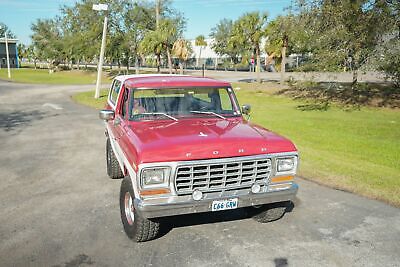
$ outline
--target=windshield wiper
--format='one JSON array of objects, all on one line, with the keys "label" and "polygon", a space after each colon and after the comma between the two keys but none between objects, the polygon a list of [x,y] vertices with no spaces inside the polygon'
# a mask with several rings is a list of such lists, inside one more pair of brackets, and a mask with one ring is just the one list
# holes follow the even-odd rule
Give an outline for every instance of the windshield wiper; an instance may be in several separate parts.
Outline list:
[{"label": "windshield wiper", "polygon": [[191,113],[202,114],[208,114],[216,116],[225,120],[226,120],[226,117],[223,116],[217,113],[209,111],[190,111]]},{"label": "windshield wiper", "polygon": [[175,121],[178,121],[178,119],[165,113],[159,112],[154,112],[152,113],[140,113],[136,115],[140,115],[162,115],[166,117]]}]

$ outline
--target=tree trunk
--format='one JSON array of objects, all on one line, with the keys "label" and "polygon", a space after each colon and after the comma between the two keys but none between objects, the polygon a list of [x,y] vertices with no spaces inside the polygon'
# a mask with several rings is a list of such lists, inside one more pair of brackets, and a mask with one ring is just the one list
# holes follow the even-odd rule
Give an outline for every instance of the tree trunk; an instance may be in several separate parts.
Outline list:
[{"label": "tree trunk", "polygon": [[237,64],[236,60],[237,59],[231,58],[231,62],[233,62],[234,70],[236,73],[237,71]]},{"label": "tree trunk", "polygon": [[286,57],[286,48],[284,45],[282,48],[282,54],[281,69],[281,73],[280,84],[283,85],[285,78],[285,73]]},{"label": "tree trunk", "polygon": [[352,90],[354,90],[357,85],[358,81],[358,73],[356,69],[353,69],[353,73],[352,84]]},{"label": "tree trunk", "polygon": [[196,67],[198,67],[200,62],[202,49],[202,46],[200,46],[199,57],[198,58],[198,62]]},{"label": "tree trunk", "polygon": [[160,0],[156,0],[156,29],[160,28],[159,27],[160,13]]},{"label": "tree trunk", "polygon": [[184,74],[183,67],[183,62],[180,62],[180,74],[183,75]]},{"label": "tree trunk", "polygon": [[256,49],[256,59],[257,63],[256,70],[256,78],[258,83],[261,83],[260,72],[261,63],[260,56],[260,50],[258,46]]},{"label": "tree trunk", "polygon": [[136,56],[135,69],[135,73],[138,74],[139,74],[139,60],[138,56]]},{"label": "tree trunk", "polygon": [[286,56],[286,52],[288,45],[288,37],[286,34],[283,38],[282,54],[281,71],[281,77],[280,81],[281,85],[283,85],[285,78],[285,74]]},{"label": "tree trunk", "polygon": [[77,69],[80,70],[80,59],[78,59],[77,62]]},{"label": "tree trunk", "polygon": [[167,51],[168,65],[169,69],[169,74],[172,74],[172,63],[171,54],[169,48],[166,49]]},{"label": "tree trunk", "polygon": [[160,73],[160,69],[161,59],[160,53],[158,56],[157,54],[157,73]]}]

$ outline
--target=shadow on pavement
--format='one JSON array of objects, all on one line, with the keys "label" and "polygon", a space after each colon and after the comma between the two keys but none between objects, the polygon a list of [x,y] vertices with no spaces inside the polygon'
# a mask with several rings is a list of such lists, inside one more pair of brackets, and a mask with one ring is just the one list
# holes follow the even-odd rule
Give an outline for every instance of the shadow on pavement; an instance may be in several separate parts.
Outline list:
[{"label": "shadow on pavement", "polygon": [[0,129],[1,129],[7,132],[15,130],[20,127],[30,125],[31,122],[34,121],[43,119],[46,114],[45,112],[37,110],[32,110],[34,111],[14,111],[7,113],[0,113]]},{"label": "shadow on pavement", "polygon": [[[199,225],[233,221],[251,218],[258,213],[254,210],[250,211],[245,208],[239,208],[239,209],[223,211],[215,212],[209,212],[192,214],[184,215],[173,216],[161,219],[161,230],[158,238],[165,235],[174,228],[178,228],[183,227]],[[292,202],[288,202],[286,208],[286,213],[291,213],[295,205],[296,204]],[[278,206],[282,204],[277,203],[269,205],[272,207]],[[259,210],[262,211],[262,209]]]},{"label": "shadow on pavement", "polygon": [[284,267],[288,266],[288,262],[287,258],[275,258],[274,261],[275,267]]}]

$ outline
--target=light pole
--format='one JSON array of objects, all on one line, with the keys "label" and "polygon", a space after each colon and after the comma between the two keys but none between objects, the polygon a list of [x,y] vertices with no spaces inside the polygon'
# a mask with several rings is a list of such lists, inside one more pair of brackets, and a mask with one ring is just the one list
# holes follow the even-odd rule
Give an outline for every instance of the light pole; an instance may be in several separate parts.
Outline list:
[{"label": "light pole", "polygon": [[5,30],[5,38],[6,52],[7,64],[8,74],[8,78],[11,79],[10,66],[9,55],[8,42],[7,33]]},{"label": "light pole", "polygon": [[[102,70],[104,58],[105,43],[106,39],[107,21],[107,14],[105,14],[103,26],[102,43],[101,42],[100,56],[98,64],[97,82],[96,83],[95,98],[99,98],[100,94],[101,80],[102,74]],[[108,5],[106,4],[94,4],[92,8],[93,10],[100,11],[107,11],[108,9]]]},{"label": "light pole", "polygon": [[[7,28],[3,29],[5,30],[5,40],[6,52],[7,64],[8,74],[8,78],[11,79],[10,65],[9,56],[8,42],[7,33]],[[0,65],[1,67],[1,63]]]}]

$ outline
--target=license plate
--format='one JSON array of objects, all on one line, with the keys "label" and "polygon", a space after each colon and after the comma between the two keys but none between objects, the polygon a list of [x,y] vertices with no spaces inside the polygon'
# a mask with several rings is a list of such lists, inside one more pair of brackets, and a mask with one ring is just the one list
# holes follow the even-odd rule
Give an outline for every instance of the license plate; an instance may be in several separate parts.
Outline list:
[{"label": "license plate", "polygon": [[232,198],[234,199],[230,199],[213,201],[211,207],[212,211],[218,211],[225,210],[236,209],[238,206],[238,198]]}]

